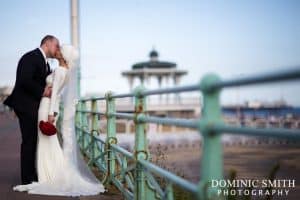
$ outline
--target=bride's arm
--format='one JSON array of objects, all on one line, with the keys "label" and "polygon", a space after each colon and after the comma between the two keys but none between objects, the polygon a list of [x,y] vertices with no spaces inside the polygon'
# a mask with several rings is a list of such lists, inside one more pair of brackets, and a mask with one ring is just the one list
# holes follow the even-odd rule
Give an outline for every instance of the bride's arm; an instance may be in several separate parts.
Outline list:
[{"label": "bride's arm", "polygon": [[63,83],[64,77],[62,73],[61,74],[59,70],[55,70],[53,75],[54,77],[53,79],[52,92],[50,100],[50,105],[48,115],[48,121],[52,123],[54,122],[54,114],[55,110],[57,113],[56,107],[59,96],[59,89],[60,87]]}]

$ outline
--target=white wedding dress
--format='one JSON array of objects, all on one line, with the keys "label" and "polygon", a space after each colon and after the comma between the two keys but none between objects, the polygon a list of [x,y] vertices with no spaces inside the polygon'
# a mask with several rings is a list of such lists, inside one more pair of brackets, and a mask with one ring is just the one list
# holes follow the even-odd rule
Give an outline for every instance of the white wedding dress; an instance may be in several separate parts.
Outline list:
[{"label": "white wedding dress", "polygon": [[76,141],[75,130],[75,123],[74,118],[75,114],[76,92],[76,73],[78,69],[75,66],[69,69],[62,67],[57,67],[51,74],[47,76],[46,81],[47,85],[52,85],[52,93],[51,98],[44,97],[41,99],[38,116],[39,121],[43,120],[47,122],[49,113],[53,116],[54,112],[58,112],[58,106],[61,98],[60,97],[63,90],[63,100],[64,110],[61,131],[63,141],[62,148],[60,145],[59,140],[56,134],[52,136],[44,136],[38,128],[37,156],[36,166],[37,164],[38,181],[25,185],[19,185],[12,188],[16,191],[26,191],[31,194],[56,195],[67,196],[95,195],[105,191],[105,189],[101,182],[95,177],[86,164],[81,155]]}]

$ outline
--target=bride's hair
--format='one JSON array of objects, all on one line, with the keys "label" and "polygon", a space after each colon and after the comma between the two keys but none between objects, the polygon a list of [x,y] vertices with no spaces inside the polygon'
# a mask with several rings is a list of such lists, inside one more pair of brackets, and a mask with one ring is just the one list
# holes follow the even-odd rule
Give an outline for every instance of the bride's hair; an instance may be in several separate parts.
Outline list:
[{"label": "bride's hair", "polygon": [[76,62],[79,58],[79,52],[77,48],[71,45],[67,44],[63,44],[60,48],[62,55],[66,62],[70,68],[75,66]]}]

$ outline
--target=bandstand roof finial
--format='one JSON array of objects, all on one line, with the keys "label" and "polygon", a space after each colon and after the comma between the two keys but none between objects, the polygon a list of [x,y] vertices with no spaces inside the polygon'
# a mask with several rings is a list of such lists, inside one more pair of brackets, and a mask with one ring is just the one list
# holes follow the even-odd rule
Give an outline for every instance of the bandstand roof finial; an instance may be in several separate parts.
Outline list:
[{"label": "bandstand roof finial", "polygon": [[159,54],[158,53],[155,49],[155,47],[153,44],[152,49],[149,55],[150,59],[150,60],[157,61],[158,59]]}]

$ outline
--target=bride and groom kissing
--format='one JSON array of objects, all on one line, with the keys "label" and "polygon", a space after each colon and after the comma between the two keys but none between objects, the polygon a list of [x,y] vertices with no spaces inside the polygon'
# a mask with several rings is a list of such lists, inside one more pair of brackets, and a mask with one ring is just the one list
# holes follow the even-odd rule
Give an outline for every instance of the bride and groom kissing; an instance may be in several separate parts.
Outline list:
[{"label": "bride and groom kissing", "polygon": [[[59,45],[59,41],[55,36],[47,35],[41,40],[40,47],[23,55],[19,61],[17,68],[16,80],[13,91],[3,103],[13,109],[18,119],[22,137],[21,150],[21,176],[22,184],[12,188],[16,191],[26,191],[31,194],[56,195],[67,196],[95,195],[105,191],[104,186],[94,175],[90,170],[83,159],[76,141],[75,130],[75,103],[78,98],[77,93],[76,74],[77,71],[79,54],[77,49],[71,45]],[[49,136],[44,134],[39,127],[39,122],[44,121],[55,125],[58,117],[60,102],[64,107],[62,115],[61,128],[62,144],[60,144],[57,134]],[[51,70],[47,60],[49,58],[58,59],[59,66],[52,71]]]}]

